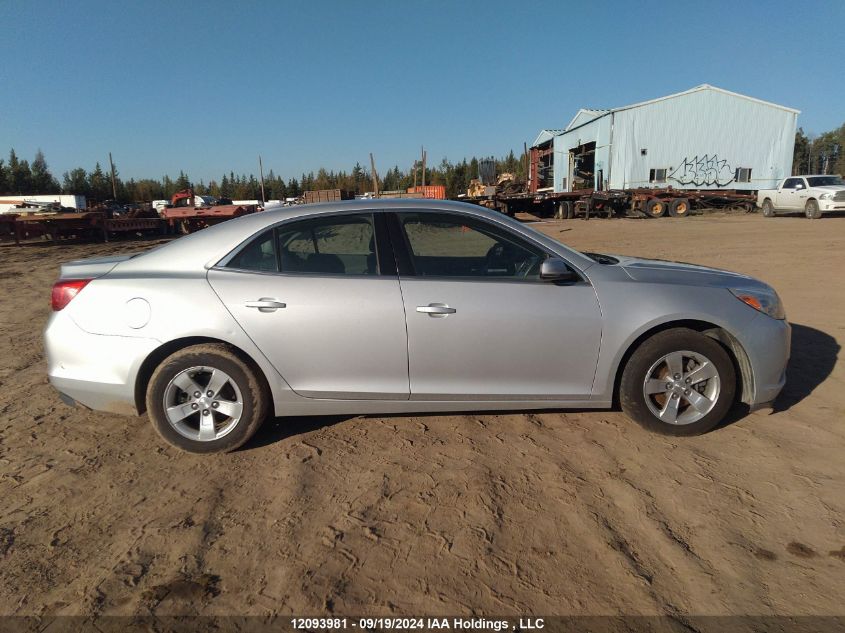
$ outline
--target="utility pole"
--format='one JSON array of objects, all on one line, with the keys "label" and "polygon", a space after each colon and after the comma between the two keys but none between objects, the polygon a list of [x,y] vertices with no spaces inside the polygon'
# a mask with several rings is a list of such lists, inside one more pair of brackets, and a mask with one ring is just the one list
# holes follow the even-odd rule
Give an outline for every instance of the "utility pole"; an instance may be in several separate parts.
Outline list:
[{"label": "utility pole", "polygon": [[424,189],[426,182],[426,153],[425,149],[421,145],[422,165],[421,184]]},{"label": "utility pole", "polygon": [[111,177],[113,193],[113,200],[117,200],[116,186],[116,182],[115,169],[113,161],[111,152],[109,152],[109,157],[111,173]]},{"label": "utility pole", "polygon": [[379,192],[378,179],[375,167],[373,155],[374,154],[370,153],[371,171],[374,193],[374,197],[377,198],[379,197]]},{"label": "utility pole", "polygon": [[525,178],[527,184],[530,180],[530,160],[527,146],[527,142],[524,142],[524,148],[525,170]]},{"label": "utility pole", "polygon": [[263,171],[263,164],[262,159],[260,153],[258,156],[259,161],[260,173],[261,196],[262,198],[262,207],[266,203],[265,190],[264,176]]},{"label": "utility pole", "polygon": [[418,163],[415,159],[413,166],[413,185],[414,191],[416,191],[417,183],[417,167]]}]

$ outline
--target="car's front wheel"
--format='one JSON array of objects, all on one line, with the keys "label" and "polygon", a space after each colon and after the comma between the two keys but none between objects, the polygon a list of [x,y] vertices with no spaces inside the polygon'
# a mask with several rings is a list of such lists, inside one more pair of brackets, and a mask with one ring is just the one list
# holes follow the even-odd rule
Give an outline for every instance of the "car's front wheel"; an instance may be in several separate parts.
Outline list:
[{"label": "car's front wheel", "polygon": [[169,443],[185,451],[196,453],[215,453],[231,451],[241,446],[256,432],[268,413],[269,401],[265,388],[252,367],[226,346],[217,344],[201,344],[180,350],[167,357],[152,374],[147,390],[146,404],[149,417],[158,433]]},{"label": "car's front wheel", "polygon": [[812,200],[808,200],[805,206],[805,214],[808,219],[817,219],[821,217],[821,213],[819,205],[816,200],[810,199]]},{"label": "car's front wheel", "polygon": [[715,340],[698,332],[685,328],[676,328],[658,333],[642,343],[630,357],[623,371],[619,394],[620,404],[628,416],[648,429],[670,435],[696,435],[709,431],[720,423],[733,404],[736,386],[736,376],[733,364],[725,349]]}]

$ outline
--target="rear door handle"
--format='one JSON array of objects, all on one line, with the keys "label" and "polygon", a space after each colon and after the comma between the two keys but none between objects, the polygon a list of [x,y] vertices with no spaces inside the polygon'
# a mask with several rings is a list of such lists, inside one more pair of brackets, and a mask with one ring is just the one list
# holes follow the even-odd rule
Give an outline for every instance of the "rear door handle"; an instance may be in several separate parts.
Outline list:
[{"label": "rear door handle", "polygon": [[256,308],[261,312],[273,312],[278,309],[282,308],[286,308],[286,304],[275,299],[263,297],[256,301],[249,301],[245,303],[245,306],[249,308]]},{"label": "rear door handle", "polygon": [[417,312],[427,314],[431,317],[444,317],[447,315],[456,313],[456,309],[448,306],[448,305],[440,303],[431,303],[426,306],[419,306],[416,308]]}]

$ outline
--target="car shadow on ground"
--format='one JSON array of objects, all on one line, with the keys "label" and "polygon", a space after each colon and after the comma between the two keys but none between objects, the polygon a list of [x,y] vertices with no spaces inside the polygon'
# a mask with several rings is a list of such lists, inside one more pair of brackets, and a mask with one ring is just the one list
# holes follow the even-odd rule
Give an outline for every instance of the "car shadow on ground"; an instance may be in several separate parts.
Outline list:
[{"label": "car shadow on ground", "polygon": [[[786,411],[806,398],[832,373],[841,347],[835,338],[824,332],[808,326],[792,323],[791,353],[787,369],[787,383],[773,406],[773,414]],[[350,415],[286,417],[277,417],[267,421],[251,440],[241,449],[246,451],[270,445],[282,440],[304,434],[358,417],[403,418],[412,415],[416,417],[435,417],[443,415],[459,415],[463,413],[488,414],[570,412],[594,412],[598,414],[602,410],[588,409],[569,409],[531,410],[527,409],[523,411],[471,411],[444,413],[434,412],[422,412],[411,414],[396,413],[366,416]],[[715,430],[727,427],[745,418],[749,412],[748,406],[740,404],[733,407]],[[619,411],[619,407],[615,406],[610,410]]]},{"label": "car shadow on ground", "polygon": [[[845,217],[845,211],[824,211],[818,219],[824,219],[841,218]],[[806,214],[802,211],[791,211],[789,212],[778,212],[776,217],[785,217],[804,218]]]},{"label": "car shadow on ground", "polygon": [[276,417],[267,420],[250,440],[239,451],[245,451],[261,448],[289,438],[304,434],[349,420],[360,416],[352,415],[337,415],[333,416],[311,416],[289,417]]},{"label": "car shadow on ground", "polygon": [[835,338],[825,332],[803,325],[792,323],[792,334],[790,359],[787,368],[787,380],[784,389],[775,401],[773,409],[775,413],[785,411],[808,397],[833,371],[841,347]]}]

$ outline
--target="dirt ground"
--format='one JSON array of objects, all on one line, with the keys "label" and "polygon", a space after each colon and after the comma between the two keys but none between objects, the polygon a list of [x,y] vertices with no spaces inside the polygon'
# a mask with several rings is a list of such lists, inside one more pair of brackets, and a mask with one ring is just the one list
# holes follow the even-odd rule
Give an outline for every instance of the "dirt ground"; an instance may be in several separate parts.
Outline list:
[{"label": "dirt ground", "polygon": [[61,260],[145,249],[153,242],[0,247],[0,614],[317,614],[327,612],[358,615],[555,614],[842,614],[845,559],[845,368],[837,362],[845,330],[845,218],[803,219],[721,214],[681,219],[544,221],[541,230],[577,248],[691,262],[748,272],[772,284],[783,297],[794,332],[788,384],[773,413],[748,414],[701,438],[677,439],[648,434],[616,411],[522,414],[275,419],[244,449],[232,455],[195,457],[164,445],[147,421],[65,407],[47,383],[41,336],[49,311],[49,291]]}]

